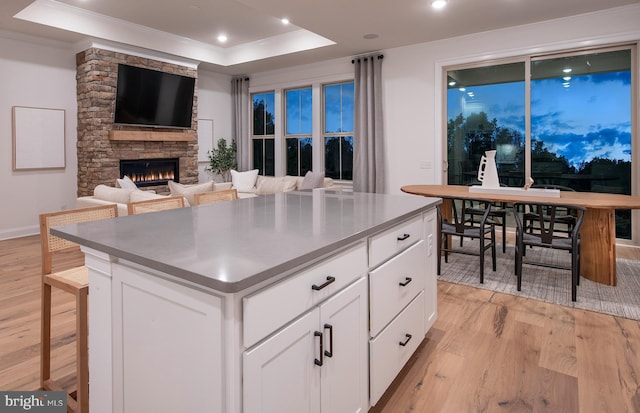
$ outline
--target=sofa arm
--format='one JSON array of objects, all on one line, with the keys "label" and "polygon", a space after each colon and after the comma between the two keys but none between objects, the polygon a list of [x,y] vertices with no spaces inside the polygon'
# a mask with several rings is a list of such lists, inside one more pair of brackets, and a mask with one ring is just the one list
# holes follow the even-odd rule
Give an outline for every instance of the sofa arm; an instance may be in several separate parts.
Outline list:
[{"label": "sofa arm", "polygon": [[76,208],[81,208],[97,206],[109,205],[116,204],[118,209],[118,216],[124,216],[128,215],[127,205],[122,203],[118,203],[110,201],[107,201],[96,198],[93,196],[83,196],[85,197],[80,197],[76,199]]}]

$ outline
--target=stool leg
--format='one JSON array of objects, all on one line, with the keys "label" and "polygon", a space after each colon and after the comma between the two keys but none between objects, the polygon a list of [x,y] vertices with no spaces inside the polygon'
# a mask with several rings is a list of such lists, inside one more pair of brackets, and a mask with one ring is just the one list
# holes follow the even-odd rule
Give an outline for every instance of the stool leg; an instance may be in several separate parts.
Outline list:
[{"label": "stool leg", "polygon": [[89,409],[89,378],[88,355],[88,287],[81,288],[76,297],[76,307],[77,311],[76,318],[76,339],[77,347],[76,351],[77,377],[77,403],[78,409],[77,413],[88,413]]},{"label": "stool leg", "polygon": [[41,315],[41,334],[40,357],[40,384],[43,389],[45,388],[45,384],[50,378],[50,373],[51,367],[50,363],[51,359],[51,326],[52,298],[51,285],[42,282]]}]

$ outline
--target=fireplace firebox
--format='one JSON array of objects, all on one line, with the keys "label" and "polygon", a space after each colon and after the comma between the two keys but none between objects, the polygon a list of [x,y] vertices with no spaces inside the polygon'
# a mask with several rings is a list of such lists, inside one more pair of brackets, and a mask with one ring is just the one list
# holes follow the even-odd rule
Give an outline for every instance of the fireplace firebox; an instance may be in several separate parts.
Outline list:
[{"label": "fireplace firebox", "polygon": [[169,179],[179,183],[179,158],[158,158],[155,159],[120,160],[120,177],[128,176],[137,186],[142,187],[162,185],[166,185]]}]

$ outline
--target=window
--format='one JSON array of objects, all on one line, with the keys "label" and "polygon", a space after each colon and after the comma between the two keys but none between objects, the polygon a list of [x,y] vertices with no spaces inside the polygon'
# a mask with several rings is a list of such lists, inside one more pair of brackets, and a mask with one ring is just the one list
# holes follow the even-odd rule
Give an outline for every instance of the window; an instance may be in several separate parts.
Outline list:
[{"label": "window", "polygon": [[312,170],[312,87],[289,90],[285,91],[286,124],[285,128],[286,154],[286,174],[294,176],[304,176],[306,172]]},{"label": "window", "polygon": [[275,142],[274,144],[275,133],[274,92],[268,92],[266,93],[257,93],[252,95],[253,109],[252,144],[253,162],[253,168],[259,170],[259,175],[275,176]]},{"label": "window", "polygon": [[324,123],[323,132],[325,155],[325,176],[339,180],[353,180],[354,128],[354,82],[344,83],[327,85],[323,87],[324,104],[323,117]]},{"label": "window", "polygon": [[[538,186],[552,185],[579,191],[630,194],[631,190],[633,95],[631,85],[632,50],[629,46],[545,56],[524,57],[517,62],[508,62],[479,67],[447,69],[447,138],[448,182],[452,184],[468,184],[475,181],[480,157],[488,150],[495,149],[499,176],[502,184],[521,187],[529,176]],[[631,238],[631,215],[629,211],[616,211],[616,237]],[[528,69],[530,74],[528,82],[525,74]],[[530,95],[529,103],[525,98],[528,91]]]}]

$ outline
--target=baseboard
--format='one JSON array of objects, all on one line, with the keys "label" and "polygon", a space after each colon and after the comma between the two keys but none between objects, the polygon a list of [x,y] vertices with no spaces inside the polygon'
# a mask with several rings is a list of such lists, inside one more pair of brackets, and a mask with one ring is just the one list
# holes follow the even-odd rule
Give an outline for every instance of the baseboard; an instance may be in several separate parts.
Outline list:
[{"label": "baseboard", "polygon": [[39,234],[39,226],[26,226],[28,227],[14,228],[0,231],[0,240],[4,240],[23,237],[28,236]]}]

